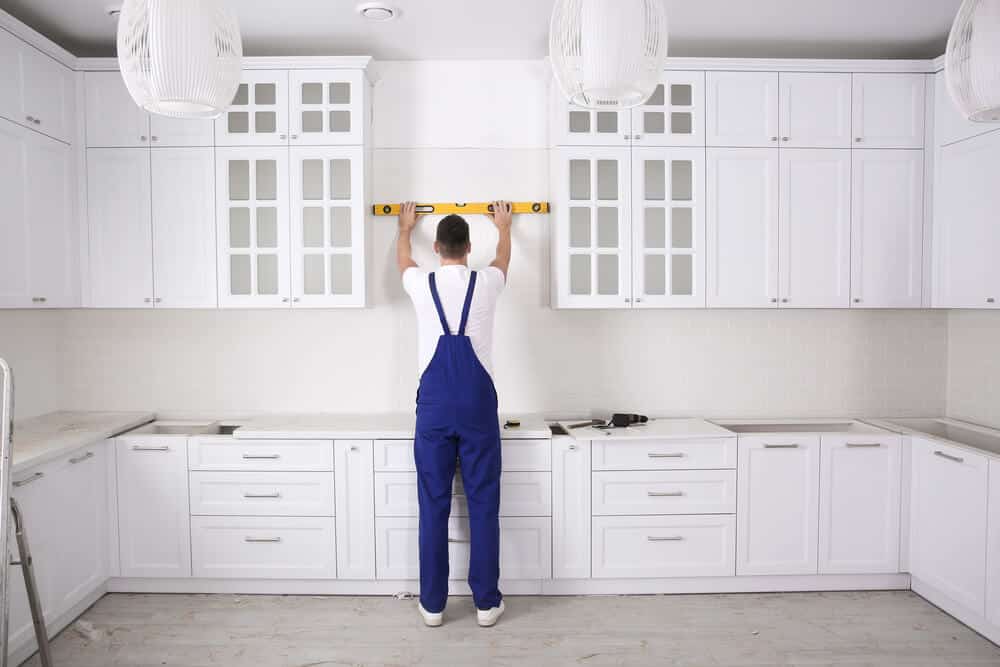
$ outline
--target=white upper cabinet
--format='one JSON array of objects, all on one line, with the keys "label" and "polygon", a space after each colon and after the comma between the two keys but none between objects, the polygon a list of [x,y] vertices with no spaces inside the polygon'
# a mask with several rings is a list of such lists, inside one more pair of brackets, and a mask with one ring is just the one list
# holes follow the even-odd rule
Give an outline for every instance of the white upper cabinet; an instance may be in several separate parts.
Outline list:
[{"label": "white upper cabinet", "polygon": [[214,151],[210,148],[155,148],[150,152],[152,192],[151,197],[154,303],[156,307],[179,308],[213,307],[217,306]]},{"label": "white upper cabinet", "polygon": [[365,124],[364,120],[365,74],[357,70],[296,70],[289,73],[290,138],[292,145],[361,145],[364,141]]},{"label": "white upper cabinet", "polygon": [[692,148],[661,149],[655,148],[635,148],[632,152],[632,230],[633,302],[636,307],[705,307],[704,273],[705,216],[704,193],[704,150]]},{"label": "white upper cabinet", "polygon": [[[27,129],[4,120],[0,124],[0,201],[4,201],[4,213],[0,220],[0,308],[24,308],[30,301],[28,271],[29,232],[27,223],[26,200],[26,173]],[[3,45],[4,31],[0,29],[0,49]]]},{"label": "white upper cabinet", "polygon": [[779,254],[779,297],[781,307],[822,308],[848,307],[850,286],[851,170],[851,154],[849,150],[791,149],[780,151]]},{"label": "white upper cabinet", "polygon": [[150,113],[150,145],[154,147],[211,147],[214,143],[214,124],[213,120],[172,118]]},{"label": "white upper cabinet", "polygon": [[266,146],[287,145],[289,132],[288,95],[288,72],[283,70],[245,70],[240,84],[231,105],[215,122],[215,138],[217,146]]},{"label": "white upper cabinet", "polygon": [[553,283],[553,306],[560,308],[627,308],[631,305],[630,231],[629,206],[631,153],[628,148],[564,148],[553,151],[552,189],[556,201],[564,203],[555,210],[553,257],[555,276]]},{"label": "white upper cabinet", "polygon": [[987,580],[987,618],[995,625],[1000,626],[1000,459],[991,459],[989,467],[990,492],[988,510],[989,523],[988,528]]},{"label": "white upper cabinet", "polygon": [[711,307],[776,307],[778,299],[778,203],[779,151],[775,149],[711,149],[707,151],[707,180],[706,223],[707,249],[707,304]]},{"label": "white upper cabinet", "polygon": [[934,201],[933,248],[935,259],[933,274],[933,305],[937,307],[966,308],[1000,308],[1000,262],[996,262],[996,248],[1000,247],[1000,226],[995,222],[1000,208],[1000,190],[997,186],[997,175],[1000,171],[1000,131],[941,147],[937,152]]},{"label": "white upper cabinet", "polygon": [[153,288],[150,177],[149,150],[112,148],[89,148],[87,152],[87,180],[89,232],[90,306],[100,308],[128,308],[153,307]]},{"label": "white upper cabinet", "polygon": [[925,143],[925,115],[926,109],[925,88],[926,74],[859,73],[853,75],[853,142],[857,148],[923,148]]},{"label": "white upper cabinet", "polygon": [[922,300],[923,249],[923,154],[921,150],[854,150],[852,154],[853,164],[851,259],[851,282],[852,308],[920,308]]},{"label": "white upper cabinet", "polygon": [[778,119],[778,74],[773,72],[708,72],[706,82],[706,136],[708,146],[731,147],[754,147],[777,146],[779,130]]},{"label": "white upper cabinet", "polygon": [[291,238],[292,304],[297,307],[365,306],[365,252],[364,151],[362,147],[334,147],[330,148],[292,148],[291,153]]},{"label": "white upper cabinet", "polygon": [[21,50],[24,46],[21,41],[5,30],[0,29],[0,90],[4,91],[4,95],[0,95],[0,115],[9,120],[20,123],[23,119],[23,92],[21,88]]},{"label": "white upper cabinet", "polygon": [[86,72],[84,76],[86,127],[86,146],[91,147],[141,147],[149,145],[149,115],[134,103],[118,70],[106,72]]},{"label": "white upper cabinet", "polygon": [[704,92],[705,72],[677,72],[669,71],[664,73],[662,80],[645,104],[631,110],[632,138],[636,146],[702,146],[705,142]]},{"label": "white upper cabinet", "polygon": [[557,83],[552,81],[552,140],[553,145],[578,146],[624,146],[629,144],[632,132],[631,110],[618,111],[614,110],[599,111],[578,107],[568,102],[559,88]]},{"label": "white upper cabinet", "polygon": [[965,139],[994,131],[1000,128],[996,123],[973,122],[964,117],[954,103],[948,90],[945,72],[941,71],[934,76],[934,124],[935,146],[940,147]]},{"label": "white upper cabinet", "polygon": [[0,29],[0,89],[3,93],[0,97],[0,114],[10,120],[61,141],[71,143],[75,125],[75,112],[73,76],[69,69],[32,46]]},{"label": "white upper cabinet", "polygon": [[782,147],[818,148],[849,148],[851,144],[851,75],[840,73],[781,73],[779,77],[780,88],[779,97],[779,128]]}]

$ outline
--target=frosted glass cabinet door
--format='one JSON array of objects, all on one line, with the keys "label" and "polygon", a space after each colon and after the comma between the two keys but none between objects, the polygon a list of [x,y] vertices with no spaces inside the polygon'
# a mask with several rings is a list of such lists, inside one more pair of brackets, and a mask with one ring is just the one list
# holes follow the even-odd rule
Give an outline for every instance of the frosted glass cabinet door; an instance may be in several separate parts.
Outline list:
[{"label": "frosted glass cabinet door", "polygon": [[283,148],[262,148],[246,149],[216,149],[216,206],[219,294],[219,305],[223,307],[288,307],[291,302],[289,286],[288,167],[288,150]]},{"label": "frosted glass cabinet door", "polygon": [[290,140],[293,145],[363,145],[365,78],[363,72],[351,70],[296,70],[289,73],[289,96],[291,124]]},{"label": "frosted glass cabinet door", "polygon": [[855,73],[853,77],[853,131],[855,148],[923,148],[925,143],[925,91],[927,74],[868,73]]},{"label": "frosted glass cabinet door", "polygon": [[704,150],[692,148],[663,149],[657,148],[634,148],[632,152],[632,220],[633,300],[636,307],[705,307],[704,275]]},{"label": "frosted glass cabinet door", "polygon": [[630,232],[629,201],[631,159],[629,149],[597,148],[580,149],[564,148],[553,151],[553,178],[556,206],[553,247],[555,255],[554,305],[558,308],[627,308],[631,306]]},{"label": "frosted glass cabinet door", "polygon": [[849,148],[851,144],[851,120],[852,76],[846,73],[780,73],[779,78],[779,128],[782,147],[821,148]]},{"label": "frosted glass cabinet door", "polygon": [[707,72],[706,77],[706,141],[708,146],[729,147],[762,147],[778,145],[778,74],[773,72]]},{"label": "frosted glass cabinet door", "polygon": [[364,238],[365,224],[363,146],[336,148],[292,148],[291,153],[292,210],[291,239],[292,301],[295,307],[365,306]]},{"label": "frosted glass cabinet door", "polygon": [[245,70],[240,84],[231,105],[215,122],[215,138],[217,146],[242,146],[247,145],[266,146],[287,145],[289,132],[288,113],[288,72],[281,70]]},{"label": "frosted glass cabinet door", "polygon": [[666,72],[650,99],[643,105],[632,109],[632,127],[634,144],[638,146],[703,146],[705,142],[704,90],[705,72]]},{"label": "frosted glass cabinet door", "polygon": [[630,110],[618,111],[613,110],[595,111],[570,104],[554,80],[552,86],[552,102],[553,114],[552,123],[554,144],[572,146],[623,146],[629,144],[632,131],[631,114]]}]

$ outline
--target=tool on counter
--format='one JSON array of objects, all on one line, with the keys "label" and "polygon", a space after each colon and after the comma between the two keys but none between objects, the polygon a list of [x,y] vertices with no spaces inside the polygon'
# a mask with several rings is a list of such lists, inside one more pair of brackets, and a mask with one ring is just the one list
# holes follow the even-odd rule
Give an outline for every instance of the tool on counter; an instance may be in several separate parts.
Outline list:
[{"label": "tool on counter", "polygon": [[510,419],[506,420],[503,428],[506,429],[513,428],[517,428],[521,426],[521,421],[518,419]]},{"label": "tool on counter", "polygon": [[[469,203],[417,203],[415,211],[419,214],[467,214],[471,215],[493,213],[493,203],[485,202],[471,202]],[[547,214],[551,211],[549,202],[512,202],[512,214]],[[377,203],[372,206],[373,215],[378,216],[398,216],[400,211],[400,204]]]}]

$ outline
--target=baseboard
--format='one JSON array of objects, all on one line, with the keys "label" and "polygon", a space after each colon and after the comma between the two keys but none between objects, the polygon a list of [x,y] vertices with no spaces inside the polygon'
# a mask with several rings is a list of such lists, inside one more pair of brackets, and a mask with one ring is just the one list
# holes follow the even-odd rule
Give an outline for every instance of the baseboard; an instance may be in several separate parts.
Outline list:
[{"label": "baseboard", "polygon": [[[78,618],[86,610],[107,593],[106,583],[102,583],[99,587],[89,593],[77,603],[53,619],[49,620],[46,625],[50,642],[55,636]],[[37,650],[37,644],[33,633],[25,640],[8,646],[8,665],[19,665],[33,655]]]},{"label": "baseboard", "polygon": [[965,607],[937,589],[913,576],[911,583],[912,590],[929,602],[942,610],[995,644],[1000,645],[1000,626],[993,624],[985,617],[980,614]]}]

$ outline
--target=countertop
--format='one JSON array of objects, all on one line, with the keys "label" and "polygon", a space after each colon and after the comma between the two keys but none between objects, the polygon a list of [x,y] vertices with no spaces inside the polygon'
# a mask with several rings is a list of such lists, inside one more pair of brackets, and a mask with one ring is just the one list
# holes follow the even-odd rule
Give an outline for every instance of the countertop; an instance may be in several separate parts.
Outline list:
[{"label": "countertop", "polygon": [[865,419],[867,423],[904,435],[920,437],[943,442],[1000,460],[1000,431],[979,425],[945,417],[929,417],[925,418],[893,418]]},{"label": "countertop", "polygon": [[74,450],[108,438],[146,423],[154,419],[155,414],[150,412],[81,412],[61,411],[15,422],[12,440],[12,472],[17,472],[50,461]]},{"label": "countertop", "polygon": [[[415,417],[412,413],[356,414],[331,414],[269,415],[254,417],[239,421],[242,427],[235,431],[234,436],[241,439],[410,439],[414,437]],[[505,439],[527,439],[548,438],[552,435],[548,423],[541,415],[530,414],[526,415],[500,415],[501,428],[508,419],[520,419],[520,427],[502,428],[501,437]]]},{"label": "countertop", "polygon": [[566,427],[574,422],[559,422],[575,440],[592,441],[609,439],[620,440],[675,439],[736,438],[735,433],[702,419],[652,419],[648,422],[624,428],[597,428],[586,426],[571,429]]}]

